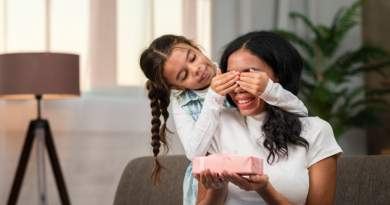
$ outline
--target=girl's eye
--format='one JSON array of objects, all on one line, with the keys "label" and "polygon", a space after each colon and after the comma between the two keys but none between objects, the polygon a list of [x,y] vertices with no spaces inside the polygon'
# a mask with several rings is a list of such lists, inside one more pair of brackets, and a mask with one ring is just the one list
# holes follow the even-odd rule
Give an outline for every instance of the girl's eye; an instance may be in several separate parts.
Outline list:
[{"label": "girl's eye", "polygon": [[196,57],[195,53],[191,61],[192,62],[194,62],[196,58]]},{"label": "girl's eye", "polygon": [[188,74],[188,72],[185,72],[185,75],[183,79],[181,80],[183,81],[187,78]]}]

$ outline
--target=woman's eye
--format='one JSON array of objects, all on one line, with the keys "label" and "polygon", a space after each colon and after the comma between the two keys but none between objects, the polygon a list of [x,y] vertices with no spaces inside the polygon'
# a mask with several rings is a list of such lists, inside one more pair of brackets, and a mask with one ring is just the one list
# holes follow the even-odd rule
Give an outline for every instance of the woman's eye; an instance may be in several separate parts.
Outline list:
[{"label": "woman's eye", "polygon": [[192,62],[194,62],[196,58],[196,57],[195,53],[191,61]]},{"label": "woman's eye", "polygon": [[183,79],[182,78],[183,81],[187,78],[188,74],[188,72],[185,72],[185,75]]}]

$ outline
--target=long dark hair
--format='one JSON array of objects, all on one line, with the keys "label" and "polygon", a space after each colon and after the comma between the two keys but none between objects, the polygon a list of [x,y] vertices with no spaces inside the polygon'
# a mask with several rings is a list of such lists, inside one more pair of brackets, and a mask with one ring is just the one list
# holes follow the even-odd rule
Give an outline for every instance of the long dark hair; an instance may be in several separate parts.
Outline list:
[{"label": "long dark hair", "polygon": [[[160,186],[160,173],[161,169],[167,169],[158,161],[157,157],[160,151],[161,143],[164,145],[164,153],[168,153],[169,146],[166,132],[170,132],[166,125],[169,116],[168,107],[170,103],[170,97],[171,91],[166,79],[163,76],[163,68],[174,46],[179,43],[184,43],[193,47],[192,41],[182,36],[168,35],[164,35],[154,40],[147,49],[142,52],[140,59],[140,66],[143,72],[148,79],[146,83],[146,88],[148,91],[148,96],[151,101],[150,103],[152,118],[151,122],[152,126],[151,130],[152,136],[151,135],[152,140],[151,145],[153,149],[155,160],[154,168],[151,176],[154,180],[154,185]],[[163,116],[164,122],[161,126],[160,116]]]},{"label": "long dark hair", "polygon": [[[275,33],[264,31],[256,31],[248,33],[237,38],[226,45],[220,60],[220,68],[224,74],[227,70],[227,64],[229,56],[233,53],[239,50],[247,50],[262,60],[271,67],[281,86],[295,95],[297,95],[299,90],[299,84],[303,66],[301,57],[296,49],[286,40]],[[272,105],[267,104],[267,112],[262,129],[265,135],[265,139],[263,143],[264,147],[270,152],[266,161],[270,164],[274,162],[276,156],[281,157],[289,155],[289,144],[302,146],[308,149],[309,145],[308,141],[300,136],[302,129],[302,124],[299,118],[304,116],[302,114],[290,113]],[[230,104],[235,105],[235,104],[229,95],[226,96]]]}]

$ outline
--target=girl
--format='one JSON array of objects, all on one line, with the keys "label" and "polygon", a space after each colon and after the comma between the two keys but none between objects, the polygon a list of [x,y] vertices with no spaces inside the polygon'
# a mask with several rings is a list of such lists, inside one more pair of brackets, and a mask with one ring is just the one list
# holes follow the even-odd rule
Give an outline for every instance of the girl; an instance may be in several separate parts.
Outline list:
[{"label": "girl", "polygon": [[[205,98],[209,86],[219,95],[224,96],[228,93],[239,87],[236,82],[239,78],[239,72],[232,72],[221,74],[221,71],[216,71],[216,66],[190,41],[184,37],[171,35],[166,35],[154,40],[150,46],[141,54],[140,61],[140,66],[148,80],[145,87],[149,90],[148,96],[151,100],[152,116],[152,145],[155,158],[155,165],[152,174],[155,184],[159,184],[159,174],[162,167],[157,159],[157,155],[159,154],[160,142],[164,145],[164,152],[168,151],[167,141],[165,131],[169,131],[166,126],[166,121],[169,117],[168,108],[170,101],[171,90],[183,91],[178,95],[173,97],[173,110],[176,127],[187,156],[192,161],[192,157],[205,156],[210,144],[214,132],[218,124],[219,111],[223,104],[226,108],[231,106],[222,98],[221,106],[213,107],[209,101],[214,99],[211,97]],[[246,79],[242,80],[247,83],[257,91],[257,95],[269,103],[291,112],[307,114],[307,111],[303,104],[296,96],[285,90],[278,84],[269,79],[268,75],[263,72],[257,75],[255,79]],[[197,188],[198,182],[192,177],[192,162],[188,168],[183,184],[184,194],[184,204],[195,204],[197,196]],[[161,127],[160,115],[163,116],[164,122]]]},{"label": "girl", "polygon": [[[241,155],[257,157],[267,159],[264,165],[264,175],[252,175],[248,181],[235,173],[230,173],[225,170],[220,176],[207,170],[196,176],[200,180],[198,200],[197,204],[227,205],[234,204],[333,204],[335,196],[337,167],[337,160],[343,153],[334,138],[331,126],[326,122],[317,117],[307,117],[286,111],[272,105],[257,97],[257,94],[250,89],[244,79],[252,78],[254,70],[247,74],[248,69],[253,67],[266,73],[273,81],[277,81],[286,89],[296,95],[299,89],[299,82],[302,69],[302,61],[299,54],[290,43],[276,34],[262,31],[264,32],[251,32],[236,39],[228,44],[221,58],[221,68],[223,72],[241,71],[240,79],[237,83],[242,86],[227,95],[228,101],[237,106],[239,110],[223,109],[219,118],[220,123],[214,134],[208,151],[213,154],[235,150]],[[209,106],[221,106],[220,101],[226,97],[215,94],[211,88],[206,97],[214,98]]]}]

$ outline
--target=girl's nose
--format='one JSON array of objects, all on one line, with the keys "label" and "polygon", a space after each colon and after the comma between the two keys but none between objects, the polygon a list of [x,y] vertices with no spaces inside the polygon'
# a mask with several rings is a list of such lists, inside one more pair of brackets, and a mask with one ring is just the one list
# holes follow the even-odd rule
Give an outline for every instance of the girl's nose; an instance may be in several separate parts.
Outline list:
[{"label": "girl's nose", "polygon": [[200,67],[194,65],[190,67],[191,70],[194,76],[196,76],[200,74]]}]

